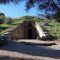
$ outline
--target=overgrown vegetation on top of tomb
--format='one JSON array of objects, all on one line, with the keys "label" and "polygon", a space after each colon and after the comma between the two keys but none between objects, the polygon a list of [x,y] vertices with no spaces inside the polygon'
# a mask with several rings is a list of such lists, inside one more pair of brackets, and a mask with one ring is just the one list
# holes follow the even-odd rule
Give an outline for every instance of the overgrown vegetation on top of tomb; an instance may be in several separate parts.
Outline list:
[{"label": "overgrown vegetation on top of tomb", "polygon": [[[0,34],[3,34],[10,30],[9,29],[14,28],[19,25],[17,25],[26,20],[32,20],[38,23],[40,23],[40,25],[45,24],[45,25],[42,26],[48,30],[51,35],[56,37],[56,38],[60,38],[60,29],[59,29],[60,28],[60,23],[59,22],[56,22],[56,20],[52,20],[53,19],[49,20],[45,18],[45,19],[42,19],[38,17],[35,17],[35,16],[23,16],[23,17],[19,17],[19,18],[10,18],[10,17],[6,17],[3,13],[2,18],[0,18],[0,21],[4,23],[0,23]],[[1,16],[1,14],[0,15]],[[3,19],[3,18],[5,18]],[[4,22],[3,22],[4,21]]]}]

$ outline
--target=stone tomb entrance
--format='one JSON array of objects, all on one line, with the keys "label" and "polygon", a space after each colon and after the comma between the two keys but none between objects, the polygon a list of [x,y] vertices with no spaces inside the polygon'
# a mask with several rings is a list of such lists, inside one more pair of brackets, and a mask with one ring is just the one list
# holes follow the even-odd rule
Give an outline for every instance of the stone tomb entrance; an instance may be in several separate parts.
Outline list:
[{"label": "stone tomb entrance", "polygon": [[32,39],[33,37],[32,30],[33,28],[31,27],[33,27],[31,23],[29,21],[28,29],[27,34],[28,32],[27,36],[28,34],[27,38],[29,39]]},{"label": "stone tomb entrance", "polygon": [[[44,37],[43,39],[47,39],[47,38],[50,39],[50,35],[45,32],[46,34],[43,33],[44,32],[40,26],[40,25],[35,23],[35,21],[23,21],[22,23],[18,24],[18,26],[12,30],[9,34],[7,34],[10,37],[14,39],[37,39],[37,37],[40,38]],[[41,32],[41,33],[40,33]],[[47,34],[47,35],[46,34]]]},{"label": "stone tomb entrance", "polygon": [[37,31],[35,27],[35,22],[33,21],[23,21],[22,23],[18,24],[18,26],[9,34],[12,38],[17,39],[37,39],[37,34],[38,36]]},{"label": "stone tomb entrance", "polygon": [[25,21],[24,26],[24,38],[27,39],[37,39],[37,32],[35,26],[35,22],[31,21]]}]

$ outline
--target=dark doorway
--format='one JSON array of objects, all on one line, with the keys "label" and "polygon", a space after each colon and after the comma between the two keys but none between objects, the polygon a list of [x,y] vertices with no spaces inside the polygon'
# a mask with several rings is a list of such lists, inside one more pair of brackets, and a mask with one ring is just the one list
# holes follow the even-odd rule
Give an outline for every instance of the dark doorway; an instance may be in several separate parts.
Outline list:
[{"label": "dark doorway", "polygon": [[36,39],[37,35],[36,32],[36,28],[35,28],[33,23],[30,21],[28,25],[27,32],[27,38],[30,39]]},{"label": "dark doorway", "polygon": [[28,39],[32,39],[32,29],[30,27],[28,30]]}]

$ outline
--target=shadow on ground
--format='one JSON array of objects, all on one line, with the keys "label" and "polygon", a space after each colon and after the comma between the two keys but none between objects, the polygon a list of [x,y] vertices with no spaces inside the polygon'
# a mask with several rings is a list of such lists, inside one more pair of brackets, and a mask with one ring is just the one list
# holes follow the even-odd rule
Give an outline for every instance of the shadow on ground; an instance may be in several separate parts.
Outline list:
[{"label": "shadow on ground", "polygon": [[55,50],[48,48],[45,47],[47,46],[43,46],[33,45],[25,45],[18,42],[10,42],[10,43],[4,46],[0,47],[0,50],[3,50],[15,52],[22,53],[34,56],[36,56],[49,57],[59,59],[60,59],[60,50]]},{"label": "shadow on ground", "polygon": [[[24,58],[17,58],[5,56],[1,56],[0,59],[1,60],[36,60],[36,59]],[[37,58],[37,60],[38,60],[38,59]]]}]

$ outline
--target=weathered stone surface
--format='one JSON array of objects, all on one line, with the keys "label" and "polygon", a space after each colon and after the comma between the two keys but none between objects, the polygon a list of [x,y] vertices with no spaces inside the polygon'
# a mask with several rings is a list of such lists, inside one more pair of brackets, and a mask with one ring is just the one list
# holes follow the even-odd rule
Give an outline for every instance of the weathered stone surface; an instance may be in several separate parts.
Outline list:
[{"label": "weathered stone surface", "polygon": [[18,25],[15,29],[14,29],[8,34],[9,38],[14,39],[36,39],[49,40],[53,38],[49,35],[49,34],[47,30],[45,30],[43,26],[41,26],[37,23],[36,23],[33,21],[25,21],[19,24]]},{"label": "weathered stone surface", "polygon": [[9,35],[11,38],[18,39],[33,39],[37,38],[37,34],[35,26],[35,22],[31,21],[24,21],[24,22],[18,25],[18,27],[17,27],[12,31],[11,31]]}]

